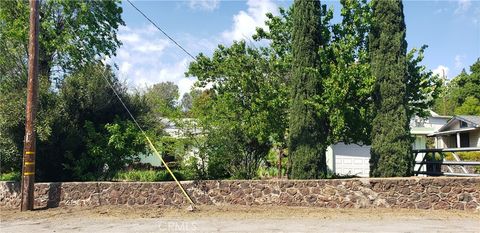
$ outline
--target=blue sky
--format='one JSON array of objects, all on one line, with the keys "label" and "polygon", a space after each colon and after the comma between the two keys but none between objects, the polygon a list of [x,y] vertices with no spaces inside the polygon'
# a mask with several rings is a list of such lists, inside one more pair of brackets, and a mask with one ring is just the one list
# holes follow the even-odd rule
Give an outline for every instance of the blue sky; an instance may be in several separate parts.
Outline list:
[{"label": "blue sky", "polygon": [[[289,7],[293,1],[262,0],[234,1],[204,0],[185,0],[183,1],[134,1],[135,5],[139,8],[179,43],[195,56],[199,53],[211,54],[218,44],[229,44],[234,40],[249,39],[257,26],[263,26],[265,12],[278,13],[278,7]],[[463,68],[468,68],[480,55],[480,0],[466,0],[448,1],[444,0],[420,1],[411,1],[405,0],[403,5],[407,28],[407,41],[410,48],[428,45],[424,62],[428,69],[441,74],[443,70],[450,79],[459,74]],[[126,80],[130,87],[143,88],[158,82],[171,81],[178,85],[181,93],[187,92],[195,81],[195,77],[185,77],[184,73],[191,59],[183,52],[145,20],[128,2],[124,1],[122,5],[124,11],[122,15],[126,25],[119,30],[118,37],[123,43],[116,56],[111,62],[115,62],[119,68],[118,72],[120,77]],[[340,20],[338,13],[340,6],[339,1],[321,1],[329,6],[333,6],[337,13],[335,20]]]}]

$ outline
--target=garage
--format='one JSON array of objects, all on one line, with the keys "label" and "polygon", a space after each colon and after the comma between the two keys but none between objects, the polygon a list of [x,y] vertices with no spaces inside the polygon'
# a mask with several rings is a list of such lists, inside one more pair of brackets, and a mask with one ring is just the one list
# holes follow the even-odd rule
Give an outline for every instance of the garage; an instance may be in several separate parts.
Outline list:
[{"label": "garage", "polygon": [[369,177],[369,168],[370,150],[371,146],[363,146],[355,144],[350,144],[338,143],[329,147],[327,154],[327,163],[331,171],[336,174],[341,175],[355,175],[361,177]]}]

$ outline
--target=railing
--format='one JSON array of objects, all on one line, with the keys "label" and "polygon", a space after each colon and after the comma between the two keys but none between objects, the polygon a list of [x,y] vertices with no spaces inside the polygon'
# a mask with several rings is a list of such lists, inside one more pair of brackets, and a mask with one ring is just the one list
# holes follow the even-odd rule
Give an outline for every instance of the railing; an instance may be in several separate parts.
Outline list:
[{"label": "railing", "polygon": [[[421,149],[413,150],[414,158],[416,158],[419,153],[424,153],[422,161],[416,161],[415,163],[419,165],[418,169],[413,173],[417,175],[438,176],[480,176],[480,174],[471,173],[467,170],[465,166],[480,166],[480,162],[476,161],[462,161],[456,152],[461,152],[480,151],[480,147],[470,147],[466,148],[454,148],[432,149]],[[453,154],[455,161],[445,161],[445,153],[449,152]],[[451,166],[460,166],[463,173],[455,172]],[[442,172],[441,167],[443,165],[447,166],[448,172]],[[423,165],[426,165],[426,171],[422,171]],[[440,156],[438,158],[434,155],[438,154]]]}]

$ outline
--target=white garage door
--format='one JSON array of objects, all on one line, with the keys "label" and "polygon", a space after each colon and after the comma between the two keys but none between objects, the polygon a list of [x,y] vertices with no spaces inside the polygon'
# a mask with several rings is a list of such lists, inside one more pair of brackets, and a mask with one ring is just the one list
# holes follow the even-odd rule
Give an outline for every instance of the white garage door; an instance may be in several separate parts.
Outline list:
[{"label": "white garage door", "polygon": [[342,175],[354,175],[362,177],[368,177],[369,175],[370,146],[361,146],[354,144],[348,144],[338,143],[333,146],[333,152],[335,160],[335,173]]}]

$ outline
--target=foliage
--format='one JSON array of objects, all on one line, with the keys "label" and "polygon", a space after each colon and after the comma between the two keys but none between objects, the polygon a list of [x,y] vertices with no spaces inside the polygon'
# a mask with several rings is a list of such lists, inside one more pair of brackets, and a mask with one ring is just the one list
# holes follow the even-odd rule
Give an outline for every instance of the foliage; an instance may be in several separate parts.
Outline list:
[{"label": "foliage", "polygon": [[[40,75],[49,78],[54,76],[58,78],[64,73],[78,69],[80,65],[90,61],[94,58],[98,59],[100,55],[110,56],[115,54],[117,47],[121,44],[117,38],[116,33],[120,25],[124,25],[121,15],[122,9],[117,0],[101,1],[91,1],[87,0],[77,1],[49,0],[41,2],[39,13],[40,17],[39,60],[39,69]],[[16,57],[15,60],[26,64],[28,37],[28,28],[29,8],[28,1],[19,0],[15,1],[0,1],[0,12],[1,30],[10,43],[21,48],[22,52],[21,56]],[[61,70],[53,70],[58,67]]]},{"label": "foliage", "polygon": [[134,162],[138,162],[138,153],[145,151],[144,139],[134,124],[130,122],[118,122],[105,125],[106,133],[101,129],[96,129],[92,122],[86,121],[84,128],[86,132],[83,139],[85,143],[85,150],[77,156],[73,154],[67,154],[67,158],[68,162],[64,164],[67,171],[72,171],[74,179],[87,180],[109,180],[115,175],[117,171],[125,167],[126,164],[130,164]]},{"label": "foliage", "polygon": [[[368,143],[370,139],[371,99],[372,85],[374,80],[369,71],[368,51],[366,45],[366,37],[369,27],[370,8],[365,1],[341,1],[343,6],[341,14],[343,18],[341,23],[335,24],[329,23],[333,16],[333,10],[322,5],[321,14],[322,44],[319,50],[323,67],[317,67],[322,73],[322,85],[324,89],[323,93],[316,95],[310,103],[319,115],[328,115],[328,127],[330,132],[325,143],[325,147],[329,144],[339,141]],[[270,50],[274,58],[273,62],[278,65],[279,69],[286,77],[290,76],[289,71],[291,67],[291,48],[292,16],[293,8],[286,10],[280,9],[280,16],[274,16],[267,14],[268,19],[266,23],[268,30],[258,29],[254,38],[258,40],[265,39],[271,40]]]},{"label": "foliage", "polygon": [[[318,37],[298,37],[298,16],[309,17],[308,14],[295,14],[295,8],[280,9],[280,15],[267,14],[266,28],[258,28],[253,38],[265,47],[248,46],[244,41],[235,42],[229,46],[220,45],[211,57],[200,54],[190,66],[187,74],[198,77],[197,89],[183,96],[182,101],[178,104],[178,87],[171,82],[156,84],[143,93],[127,93],[125,86],[116,79],[109,68],[93,61],[105,56],[114,55],[120,43],[116,35],[119,26],[124,24],[120,16],[122,11],[118,1],[74,1],[52,0],[41,2],[40,85],[39,106],[37,122],[38,146],[37,175],[38,180],[78,180],[109,179],[126,164],[137,160],[136,154],[145,150],[140,134],[102,77],[105,74],[133,114],[162,151],[179,159],[179,167],[186,177],[205,179],[226,178],[254,178],[263,168],[274,174],[271,164],[277,155],[268,153],[277,144],[280,151],[286,151],[287,136],[295,137],[296,127],[288,127],[288,116],[292,120],[307,116],[289,111],[302,107],[307,110],[311,119],[320,120],[321,130],[309,130],[310,125],[297,124],[297,128],[308,129],[304,135],[315,134],[316,140],[299,142],[312,144],[321,156],[308,162],[320,163],[303,174],[312,177],[322,177],[324,149],[330,144],[340,141],[369,143],[375,105],[372,97],[375,78],[372,72],[367,36],[372,27],[370,5],[364,0],[342,0],[341,22],[332,24],[333,10],[310,0],[300,4],[315,4],[317,13],[309,19],[316,25],[302,24],[302,28],[313,27]],[[0,107],[0,172],[18,171],[21,164],[21,152],[24,129],[24,111],[26,91],[26,60],[28,5],[27,1],[0,1]],[[418,50],[413,50],[405,56],[405,109],[407,118],[426,109],[436,96],[438,79],[421,65],[425,46]],[[466,74],[449,86],[448,100],[456,105],[462,114],[473,112],[478,102],[478,65],[472,67],[472,74]],[[202,133],[187,132],[188,140],[176,140],[166,145],[161,118],[169,118],[187,128],[200,128]],[[299,56],[293,38],[309,41],[318,40]],[[310,96],[297,99],[291,89],[295,84],[297,88],[311,88]],[[295,66],[297,58],[318,60],[312,65]],[[314,78],[305,83],[298,82],[300,73]],[[187,116],[196,119],[187,124],[174,119]],[[185,156],[185,150],[197,147],[192,157]]]},{"label": "foliage", "polygon": [[370,66],[368,58],[367,36],[370,26],[371,14],[369,5],[364,1],[341,1],[342,7],[341,13],[342,21],[332,25],[331,34],[323,40],[329,42],[320,48],[322,59],[326,64],[323,80],[324,92],[316,97],[315,105],[318,112],[328,115],[329,131],[327,145],[342,141],[346,143],[354,142],[369,143],[370,122],[372,117],[371,101],[372,87],[375,81],[370,72]]},{"label": "foliage", "polygon": [[473,96],[468,96],[463,103],[463,104],[455,109],[455,115],[475,115],[480,116],[480,100],[476,98]]},{"label": "foliage", "polygon": [[372,125],[372,143],[370,165],[370,175],[374,177],[409,176],[414,162],[411,153],[411,140],[409,131],[408,102],[407,87],[406,83],[408,78],[406,59],[406,52],[407,44],[405,40],[405,25],[403,11],[403,5],[401,1],[378,1],[372,1],[373,14],[372,25],[369,40],[372,73],[376,78],[374,97],[375,115]]},{"label": "foliage", "polygon": [[359,178],[357,175],[348,173],[349,174],[338,174],[334,173],[336,174],[329,174],[327,177],[327,179],[344,179]]},{"label": "foliage", "polygon": [[192,157],[185,158],[183,159],[182,164],[180,170],[186,180],[199,180],[207,178],[203,175],[203,174],[201,170],[201,166],[199,166],[199,159],[194,156],[190,156]]},{"label": "foliage", "polygon": [[[460,159],[460,160],[465,161],[480,161],[480,152],[476,151],[471,151],[473,152],[458,152],[456,153]],[[452,153],[446,153],[445,159],[451,161],[455,161],[455,159]],[[480,173],[480,166],[473,166],[473,168],[476,173]]]},{"label": "foliage", "polygon": [[425,50],[428,46],[424,45],[418,50],[414,48],[407,54],[407,72],[406,91],[407,103],[406,107],[407,111],[407,118],[409,119],[415,115],[423,117],[428,116],[430,108],[434,105],[435,101],[439,96],[441,91],[441,80],[437,75],[433,75],[432,71],[427,71],[425,66],[421,65],[424,55]]},{"label": "foliage", "polygon": [[21,180],[21,177],[20,172],[16,171],[13,172],[3,173],[0,174],[0,181],[17,181],[17,182]]},{"label": "foliage", "polygon": [[183,97],[182,97],[180,105],[182,110],[186,117],[190,117],[190,110],[192,109],[193,105],[193,100],[197,98],[202,93],[200,90],[196,89],[192,89],[189,93],[184,93]]},{"label": "foliage", "polygon": [[[278,146],[274,146],[269,152],[265,160],[261,166],[259,168],[257,172],[257,177],[261,179],[276,178],[278,177],[278,164],[279,154],[282,153],[276,150],[282,150]],[[287,170],[288,158],[282,158],[282,167],[281,172],[283,178],[287,172]]]},{"label": "foliage", "polygon": [[[474,152],[458,152],[456,153],[462,161],[480,161],[480,152],[472,151]],[[455,161],[455,159],[452,154],[453,153],[446,153],[445,159],[449,160],[450,161]]]},{"label": "foliage", "polygon": [[52,180],[56,179],[81,180],[109,179],[113,174],[145,149],[145,142],[137,127],[130,121],[130,117],[123,108],[123,104],[118,100],[116,95],[104,78],[108,80],[130,110],[132,114],[137,115],[145,108],[145,103],[131,101],[130,97],[126,92],[126,88],[118,81],[109,68],[99,64],[84,67],[84,69],[66,77],[59,91],[58,109],[60,115],[55,122],[52,135],[48,141],[39,145],[39,153],[49,156],[44,159],[37,161],[39,172],[45,179]]},{"label": "foliage", "polygon": [[[169,172],[165,170],[133,170],[129,171],[118,171],[114,179],[115,180],[119,181],[144,182],[148,182],[169,181],[173,181],[173,179]],[[183,180],[183,174],[178,171],[173,170],[175,171],[172,171],[177,179],[178,180]]]},{"label": "foliage", "polygon": [[197,120],[199,125],[206,134],[205,143],[201,148],[201,153],[208,154],[208,172],[210,177],[217,177],[232,176],[236,178],[250,178],[254,177],[261,160],[265,157],[273,141],[283,140],[285,129],[286,119],[284,114],[287,105],[285,84],[281,82],[281,77],[274,73],[274,69],[268,61],[268,55],[260,50],[249,47],[243,42],[234,42],[230,47],[220,45],[215,51],[211,59],[202,54],[198,55],[196,61],[191,63],[187,75],[197,76],[199,80],[197,85],[201,87],[212,86],[211,90],[200,95],[195,102],[192,113]]},{"label": "foliage", "polygon": [[321,73],[320,60],[318,50],[321,45],[320,1],[300,1],[298,0],[294,2],[292,40],[292,71],[291,96],[292,100],[289,117],[289,145],[291,170],[288,176],[295,179],[309,179],[322,178],[326,176],[327,170],[325,155],[326,146],[326,142],[329,132],[326,114],[318,114],[314,108],[306,103],[313,100],[311,98],[317,95],[322,95],[323,89]]},{"label": "foliage", "polygon": [[179,90],[177,85],[172,82],[161,82],[154,85],[148,88],[145,94],[145,97],[153,113],[157,117],[173,117],[178,115],[177,102],[178,97],[179,99]]},{"label": "foliage", "polygon": [[[40,10],[39,69],[39,102],[36,121],[37,143],[37,155],[43,159],[37,159],[37,180],[64,180],[73,179],[72,173],[64,171],[64,166],[73,165],[66,162],[66,154],[78,155],[78,151],[85,147],[82,140],[86,120],[101,122],[97,126],[113,122],[112,115],[101,114],[113,104],[113,95],[106,99],[99,98],[95,103],[95,97],[101,96],[102,92],[89,92],[82,96],[82,91],[75,92],[76,96],[68,96],[64,84],[73,73],[89,72],[83,67],[104,55],[113,55],[120,44],[116,37],[118,27],[124,24],[120,16],[122,11],[117,1],[66,1],[54,0],[41,2]],[[0,77],[0,111],[1,171],[18,171],[21,166],[21,150],[23,143],[26,98],[28,26],[29,8],[27,1],[0,1],[0,8]],[[89,73],[92,80],[102,81],[100,75]],[[56,79],[56,86],[51,84]],[[94,102],[97,107],[91,107]],[[100,113],[95,116],[94,111]],[[112,117],[105,121],[105,117]],[[85,111],[80,114],[78,110]]]},{"label": "foliage", "polygon": [[[301,71],[321,76],[321,84],[318,92],[304,103],[314,111],[317,117],[326,117],[326,138],[320,146],[324,147],[342,140],[347,143],[358,142],[369,144],[371,140],[371,124],[375,107],[373,97],[375,78],[372,74],[368,42],[368,34],[371,28],[371,6],[365,1],[358,1],[342,0],[342,21],[334,24],[330,22],[333,17],[333,9],[328,9],[325,5],[321,5],[319,26],[321,43],[317,50],[322,64]],[[248,67],[249,62],[237,59],[235,66],[227,63],[233,59],[214,55],[210,60],[199,54],[197,62],[193,62],[187,75],[200,76],[198,86],[203,88],[213,86],[210,90],[203,92],[192,105],[191,112],[193,117],[198,118],[201,126],[208,134],[204,143],[200,145],[200,161],[206,161],[214,157],[214,163],[205,163],[211,165],[215,164],[219,174],[230,174],[225,168],[233,158],[226,153],[235,153],[228,150],[244,150],[239,135],[248,135],[245,127],[235,128],[236,122],[240,121],[242,126],[252,126],[254,121],[251,114],[246,114],[242,109],[262,106],[257,102],[249,102],[235,96],[247,97],[254,94],[244,93],[246,81],[249,81],[252,67],[258,69],[259,65]],[[258,73],[259,76],[275,77],[275,81],[264,82],[256,80],[250,90],[264,89],[282,92],[275,99],[282,107],[275,108],[276,116],[289,116],[288,103],[294,97],[289,94],[289,87],[293,86],[292,40],[294,7],[287,10],[280,8],[278,17],[267,13],[266,28],[257,28],[257,33],[253,36],[253,40],[269,43],[266,47],[252,47],[247,49],[262,55],[255,58],[262,64],[268,64],[268,70]],[[421,115],[426,108],[432,104],[432,100],[438,95],[438,77],[433,75],[421,64],[426,46],[418,50],[414,49],[404,56],[405,66],[406,102],[405,106],[407,118],[413,114]],[[271,140],[270,147],[277,142],[284,143],[287,127],[285,118],[282,124],[275,124],[279,133]],[[219,46],[216,54],[230,52],[244,42],[235,42],[231,47]],[[240,146],[219,145],[225,141],[232,142]],[[236,81],[230,76],[249,77],[244,80]],[[270,82],[276,84],[277,88],[269,89]],[[256,101],[269,101],[269,98],[257,98]],[[262,156],[260,164],[266,163]],[[235,100],[227,103],[228,97]],[[222,152],[215,156],[213,151]],[[210,136],[212,132],[216,133],[216,137]],[[240,116],[236,120],[232,120],[234,116]]]},{"label": "foliage", "polygon": [[191,147],[189,138],[178,137],[164,136],[162,137],[156,138],[156,142],[155,143],[158,147],[158,149],[161,154],[166,160],[179,162],[183,161],[185,157],[186,158],[188,151],[190,151]]},{"label": "foliage", "polygon": [[461,74],[454,78],[448,83],[444,83],[441,95],[436,101],[434,110],[444,115],[480,115],[480,95],[478,90],[480,89],[480,58],[470,67],[470,75],[464,69]]}]

